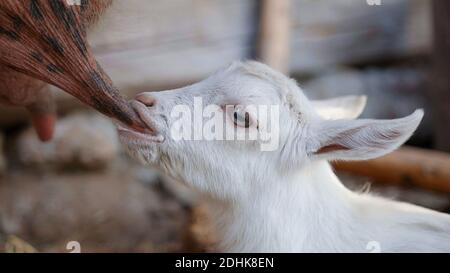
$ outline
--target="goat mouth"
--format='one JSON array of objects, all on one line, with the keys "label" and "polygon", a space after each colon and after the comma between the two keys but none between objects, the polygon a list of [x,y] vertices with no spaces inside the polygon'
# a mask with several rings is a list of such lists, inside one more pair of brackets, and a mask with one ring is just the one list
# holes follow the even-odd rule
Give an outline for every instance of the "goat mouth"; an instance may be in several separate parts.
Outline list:
[{"label": "goat mouth", "polygon": [[132,107],[146,127],[143,132],[137,131],[125,124],[119,121],[115,121],[117,128],[118,132],[121,137],[124,137],[129,140],[134,140],[150,142],[162,142],[164,139],[162,135],[157,133],[155,127],[151,121],[145,105],[137,101],[132,101],[131,103]]},{"label": "goat mouth", "polygon": [[129,127],[122,124],[118,122],[116,122],[117,130],[120,136],[120,137],[124,137],[128,140],[131,141],[136,140],[140,141],[153,142],[163,142],[164,139],[162,135],[156,134],[142,133],[134,130]]},{"label": "goat mouth", "polygon": [[151,119],[148,111],[146,106],[142,103],[136,100],[134,100],[130,103],[133,109],[137,114],[143,123],[147,126],[147,130],[150,134],[155,135],[156,131],[155,127]]}]

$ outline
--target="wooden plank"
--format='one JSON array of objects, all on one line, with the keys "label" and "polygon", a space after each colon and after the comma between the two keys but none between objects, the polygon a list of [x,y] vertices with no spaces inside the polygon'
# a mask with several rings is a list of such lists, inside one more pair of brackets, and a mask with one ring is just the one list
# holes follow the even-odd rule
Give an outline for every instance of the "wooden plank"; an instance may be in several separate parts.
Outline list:
[{"label": "wooden plank", "polygon": [[449,126],[450,122],[450,79],[449,75],[450,69],[450,4],[448,0],[433,0],[434,20],[434,42],[432,76],[429,95],[433,104],[433,112],[435,140],[435,147],[444,151],[450,152],[450,130]]},{"label": "wooden plank", "polygon": [[259,26],[259,41],[258,45],[259,57],[262,62],[283,73],[287,74],[289,69],[290,43],[290,0],[264,0],[262,3]]},{"label": "wooden plank", "polygon": [[[160,86],[165,83],[194,81],[202,78],[219,68],[234,60],[247,58],[255,45],[252,39],[256,26],[254,1],[230,0],[226,1],[216,0],[184,0],[162,1],[129,0],[117,1],[94,32],[89,37],[100,63],[104,66],[119,87],[124,88],[131,86]],[[359,0],[347,0],[325,1],[292,0],[291,9],[291,43],[290,70],[295,73],[315,73],[336,65],[368,62],[382,58],[399,58],[429,52],[430,42],[430,0],[399,0],[383,1],[381,6],[370,6]]]},{"label": "wooden plank", "polygon": [[128,0],[126,1],[116,1],[115,5],[108,11],[103,20],[90,36],[90,40],[100,62],[115,81],[119,87],[126,88],[133,86],[160,86],[174,81],[179,82],[186,82],[199,79],[230,62],[237,59],[242,59],[246,57],[249,50],[249,39],[254,31],[255,24],[254,9],[255,1],[230,0],[226,1],[214,0],[185,0],[163,1]]},{"label": "wooden plank", "polygon": [[450,155],[446,153],[410,147],[403,147],[385,156],[371,160],[363,161],[340,161],[333,164],[337,170],[345,171],[364,176],[372,177],[377,181],[390,184],[403,185],[412,185],[428,189],[442,192],[450,194]]},{"label": "wooden plank", "polygon": [[405,1],[401,0],[383,1],[381,6],[368,6],[365,1],[353,1],[341,0],[333,1],[319,0],[304,2],[292,9],[294,13],[293,17],[292,50],[291,71],[304,72],[317,72],[337,64],[346,64],[361,63],[380,59],[399,58],[430,51],[430,35],[431,31],[430,18],[430,1]]}]

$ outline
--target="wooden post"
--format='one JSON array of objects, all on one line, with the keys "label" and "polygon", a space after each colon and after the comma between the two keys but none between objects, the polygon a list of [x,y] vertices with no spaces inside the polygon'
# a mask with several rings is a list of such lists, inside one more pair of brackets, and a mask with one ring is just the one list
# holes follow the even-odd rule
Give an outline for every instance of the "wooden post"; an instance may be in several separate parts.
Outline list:
[{"label": "wooden post", "polygon": [[434,0],[433,3],[434,39],[433,62],[433,66],[431,78],[431,86],[429,94],[433,107],[433,112],[435,139],[435,144],[436,148],[450,153],[450,74],[450,1],[446,0]]},{"label": "wooden post", "polygon": [[401,185],[412,185],[432,190],[443,192],[450,194],[450,155],[446,153],[417,148],[407,147],[403,147],[385,156],[376,159],[364,161],[358,161],[336,162],[333,164],[337,170],[345,171],[374,178],[377,181],[385,183]]},{"label": "wooden post", "polygon": [[289,72],[289,56],[290,40],[289,36],[290,32],[290,10],[289,8],[290,0],[262,0],[259,30],[259,37],[258,54],[260,60],[273,68],[285,74]]}]

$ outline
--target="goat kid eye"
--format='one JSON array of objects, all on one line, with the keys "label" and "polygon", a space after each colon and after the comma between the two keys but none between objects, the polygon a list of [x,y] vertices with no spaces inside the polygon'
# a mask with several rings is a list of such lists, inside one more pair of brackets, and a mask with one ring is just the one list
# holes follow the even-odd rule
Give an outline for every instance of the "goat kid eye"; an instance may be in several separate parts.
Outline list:
[{"label": "goat kid eye", "polygon": [[247,112],[242,112],[237,109],[235,109],[233,113],[233,120],[234,124],[241,127],[248,128],[252,125],[251,122],[250,114]]}]

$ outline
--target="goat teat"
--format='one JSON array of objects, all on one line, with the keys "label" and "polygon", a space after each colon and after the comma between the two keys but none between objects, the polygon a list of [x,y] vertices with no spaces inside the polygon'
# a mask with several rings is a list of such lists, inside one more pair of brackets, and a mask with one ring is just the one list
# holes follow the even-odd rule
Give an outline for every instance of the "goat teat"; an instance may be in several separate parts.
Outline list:
[{"label": "goat teat", "polygon": [[142,130],[146,127],[127,102],[121,95],[108,76],[96,60],[86,38],[86,23],[93,15],[93,11],[100,10],[109,5],[110,1],[82,1],[80,5],[70,5],[65,0],[44,1],[26,0],[28,1],[5,0],[0,2],[0,24],[2,30],[0,34],[0,62],[7,67],[56,86],[74,96],[81,101],[108,116],[118,120],[137,130]]}]

